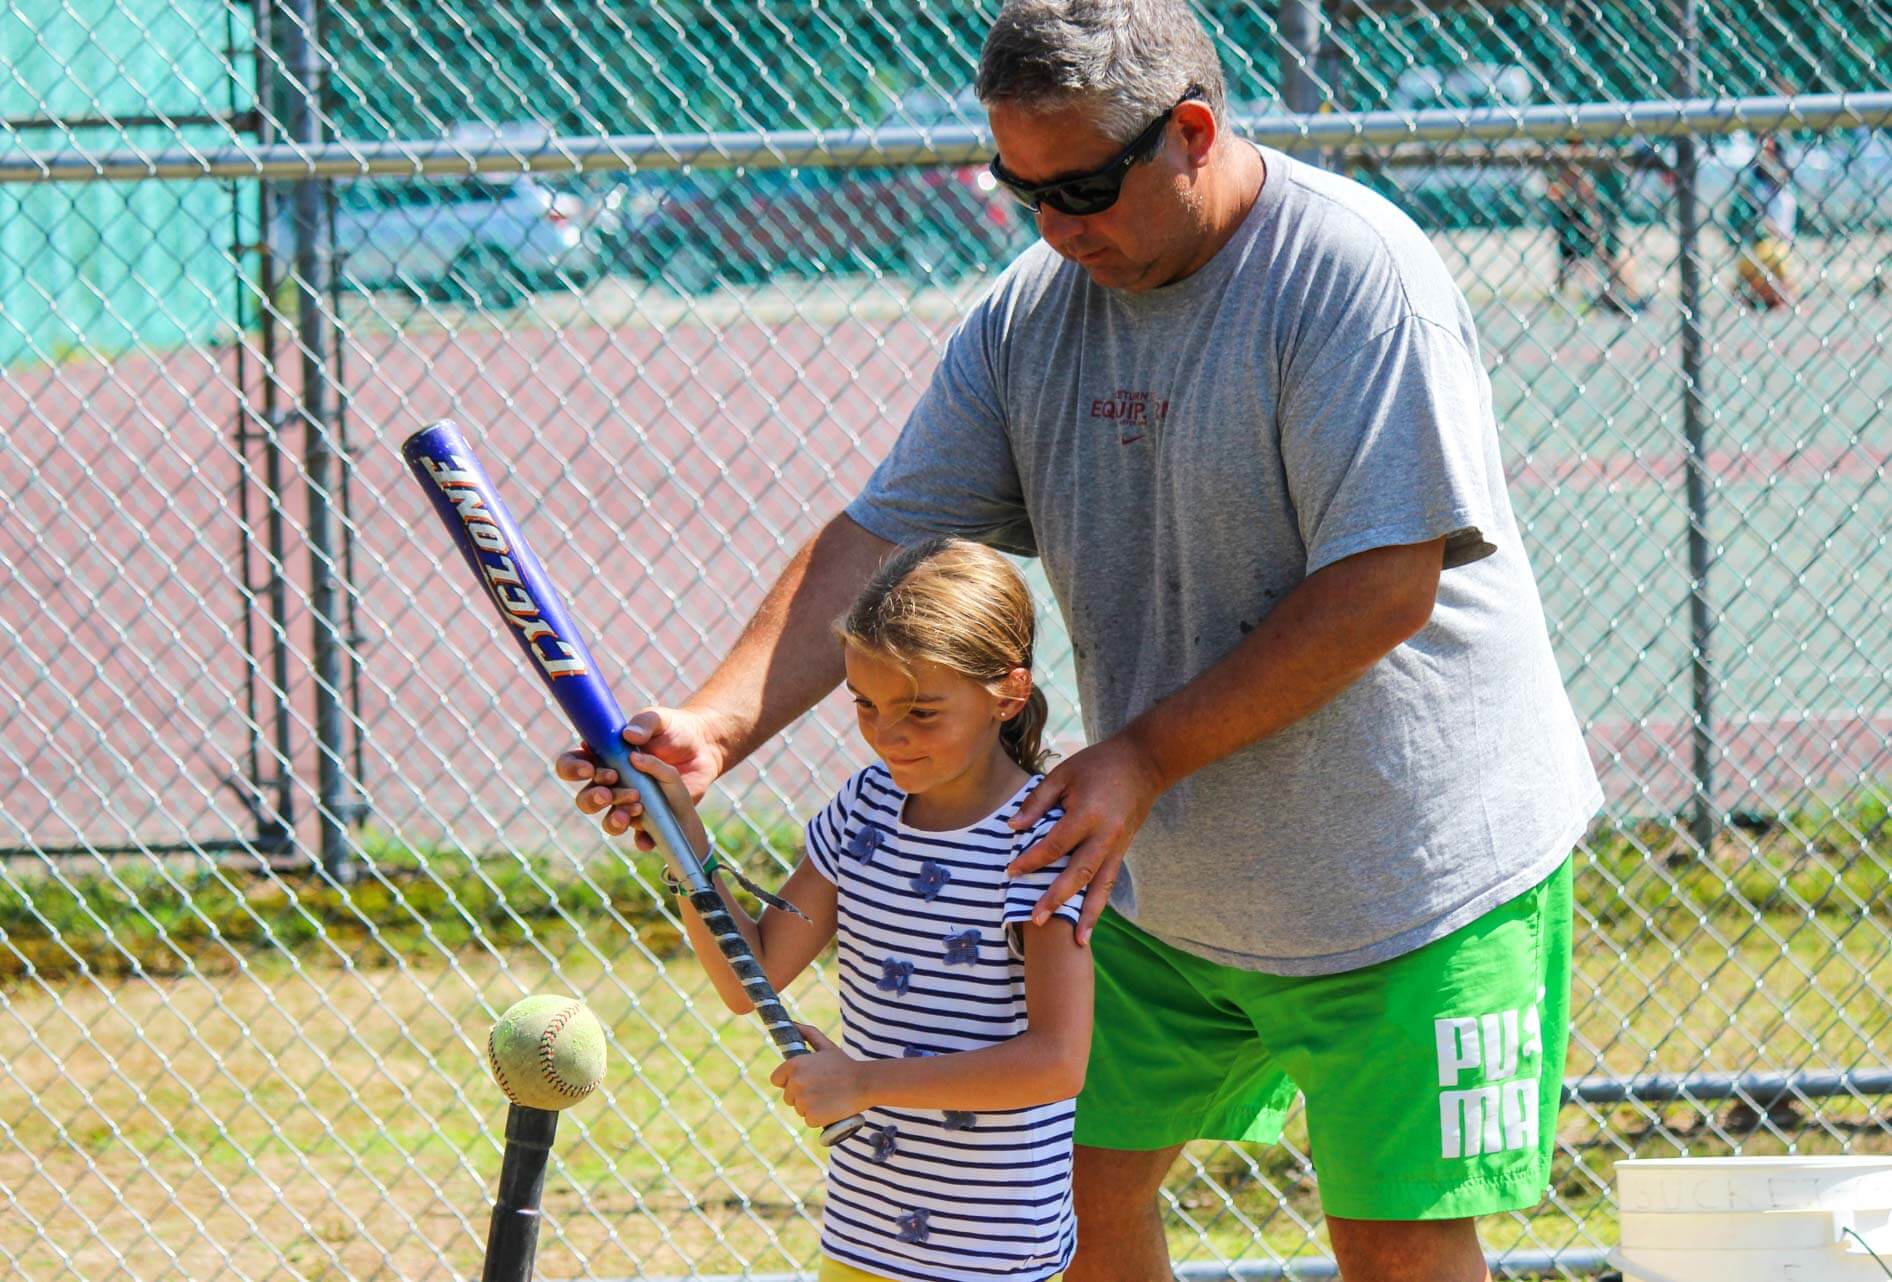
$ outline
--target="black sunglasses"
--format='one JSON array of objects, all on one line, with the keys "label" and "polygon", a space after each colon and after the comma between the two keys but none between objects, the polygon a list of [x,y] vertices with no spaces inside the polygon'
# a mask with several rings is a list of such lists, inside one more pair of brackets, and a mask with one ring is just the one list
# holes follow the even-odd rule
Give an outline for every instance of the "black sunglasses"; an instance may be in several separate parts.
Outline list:
[{"label": "black sunglasses", "polygon": [[1163,132],[1181,103],[1204,97],[1204,89],[1192,84],[1172,107],[1153,120],[1113,160],[1091,172],[1043,184],[1028,184],[1006,171],[996,154],[989,165],[990,174],[1026,208],[1036,214],[1045,205],[1066,215],[1082,217],[1103,212],[1117,201],[1127,173],[1134,165],[1153,156]]}]

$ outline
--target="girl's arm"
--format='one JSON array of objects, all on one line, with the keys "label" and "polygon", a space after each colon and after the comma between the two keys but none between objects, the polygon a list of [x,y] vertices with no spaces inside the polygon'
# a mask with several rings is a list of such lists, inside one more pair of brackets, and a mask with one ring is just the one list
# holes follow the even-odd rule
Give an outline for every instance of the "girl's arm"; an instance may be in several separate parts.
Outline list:
[{"label": "girl's arm", "polygon": [[[807,915],[808,921],[791,913],[765,908],[760,921],[751,917],[735,899],[718,871],[711,879],[739,932],[744,936],[771,985],[780,991],[805,969],[835,932],[837,908],[835,887],[804,856],[782,888],[780,895]],[[726,1007],[741,1015],[754,1009],[751,999],[686,895],[679,898],[679,910],[690,943]],[[631,758],[634,767],[659,781],[683,831],[700,859],[706,856],[711,842],[675,767],[647,753],[633,752]]]},{"label": "girl's arm", "polygon": [[977,1111],[1016,1109],[1074,1097],[1082,1087],[1091,1039],[1093,985],[1091,952],[1076,943],[1073,924],[1056,917],[1044,925],[1022,925],[1028,1030],[1006,1041],[976,1050],[929,1057],[862,1061],[851,1058],[816,1033],[810,1039],[817,1053],[782,1063],[770,1079],[809,1125],[824,1125],[872,1106]]},{"label": "girl's arm", "polygon": [[[712,879],[738,931],[744,936],[771,985],[780,992],[807,967],[834,934],[837,908],[835,887],[804,856],[780,891],[781,897],[800,908],[810,920],[766,906],[759,921],[750,917],[735,899],[718,870]],[[679,898],[679,909],[690,943],[726,1006],[735,1013],[747,1014],[754,1004],[686,895]]]}]

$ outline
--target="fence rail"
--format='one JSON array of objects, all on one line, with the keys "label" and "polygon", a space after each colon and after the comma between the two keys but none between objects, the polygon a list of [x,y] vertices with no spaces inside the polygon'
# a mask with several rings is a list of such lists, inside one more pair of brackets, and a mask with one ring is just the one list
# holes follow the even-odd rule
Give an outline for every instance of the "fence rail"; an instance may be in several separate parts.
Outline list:
[{"label": "fence rail", "polygon": [[[516,141],[409,140],[230,146],[211,149],[44,151],[0,158],[0,182],[12,183],[465,176],[496,174],[557,174],[894,165],[956,165],[982,163],[992,154],[990,134],[969,124],[936,126],[558,137]],[[1457,110],[1438,109],[1234,117],[1236,131],[1264,145],[1289,150],[1304,146],[1388,148],[1410,143],[1561,142],[1720,136],[1747,131],[1856,129],[1892,125],[1892,91],[1843,94],[1560,104]]]}]

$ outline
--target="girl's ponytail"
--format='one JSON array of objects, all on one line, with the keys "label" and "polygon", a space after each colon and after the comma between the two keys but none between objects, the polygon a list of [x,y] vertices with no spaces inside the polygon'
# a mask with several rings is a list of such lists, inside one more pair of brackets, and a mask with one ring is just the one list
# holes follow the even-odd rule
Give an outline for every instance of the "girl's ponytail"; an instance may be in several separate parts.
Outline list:
[{"label": "girl's ponytail", "polygon": [[1043,691],[1034,684],[1024,708],[1001,726],[1000,741],[1008,756],[1023,769],[1033,774],[1042,772],[1051,753],[1041,745],[1048,718],[1048,704]]}]

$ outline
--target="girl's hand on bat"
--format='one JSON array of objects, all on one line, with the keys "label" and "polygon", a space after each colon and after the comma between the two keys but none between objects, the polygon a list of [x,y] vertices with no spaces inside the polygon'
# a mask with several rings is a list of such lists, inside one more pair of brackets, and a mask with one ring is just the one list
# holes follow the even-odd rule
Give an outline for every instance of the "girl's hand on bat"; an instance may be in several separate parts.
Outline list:
[{"label": "girl's hand on bat", "polygon": [[783,1061],[770,1076],[771,1083],[781,1089],[784,1100],[812,1127],[821,1127],[861,1112],[869,1103],[864,1097],[865,1076],[861,1062],[850,1057],[815,1028],[797,1024],[813,1051],[809,1054]]},{"label": "girl's hand on bat", "polygon": [[[624,732],[625,741],[675,767],[690,798],[700,798],[721,774],[724,760],[707,715],[690,709],[647,708],[632,717]],[[582,785],[575,795],[575,806],[586,815],[602,815],[601,827],[608,836],[619,836],[636,826],[636,848],[654,850],[654,842],[639,822],[643,812],[635,791],[617,776],[616,771],[600,764],[584,745],[555,759],[555,773],[561,780]]]},{"label": "girl's hand on bat", "polygon": [[659,783],[665,798],[698,859],[706,858],[710,847],[709,837],[679,771],[669,763],[647,752],[633,751],[630,758],[633,767]]}]

